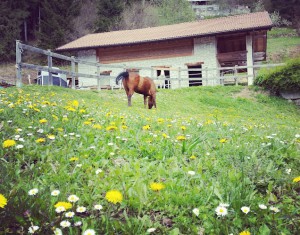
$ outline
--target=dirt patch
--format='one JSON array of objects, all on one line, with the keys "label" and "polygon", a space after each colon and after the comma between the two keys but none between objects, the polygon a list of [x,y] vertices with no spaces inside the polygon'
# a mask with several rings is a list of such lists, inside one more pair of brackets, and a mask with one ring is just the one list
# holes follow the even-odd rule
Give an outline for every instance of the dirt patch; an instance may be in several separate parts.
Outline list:
[{"label": "dirt patch", "polygon": [[[0,82],[9,84],[16,85],[16,69],[15,64],[10,63],[8,64],[1,64],[0,67]],[[37,72],[33,70],[23,69],[22,70],[22,82],[23,84],[27,84],[31,83],[32,84],[37,75]]]},{"label": "dirt patch", "polygon": [[247,87],[246,87],[239,92],[240,93],[236,93],[232,96],[235,98],[243,98],[252,100],[256,101],[256,96],[259,94],[270,95],[265,91],[261,91],[263,90],[257,91],[252,90]]}]

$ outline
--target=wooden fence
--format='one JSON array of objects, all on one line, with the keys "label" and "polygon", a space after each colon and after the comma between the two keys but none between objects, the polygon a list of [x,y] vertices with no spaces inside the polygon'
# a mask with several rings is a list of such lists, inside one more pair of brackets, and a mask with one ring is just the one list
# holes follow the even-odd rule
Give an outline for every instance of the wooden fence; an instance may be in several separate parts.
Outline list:
[{"label": "wooden fence", "polygon": [[[84,78],[91,78],[97,80],[97,90],[101,89],[100,83],[101,79],[110,79],[114,82],[110,85],[112,90],[115,86],[114,83],[115,77],[101,74],[100,69],[113,69],[113,68],[124,71],[130,68],[125,65],[113,65],[103,64],[81,60],[72,56],[70,57],[52,52],[49,50],[45,50],[24,44],[17,40],[16,43],[16,75],[17,79],[16,83],[17,87],[22,87],[22,68],[32,69],[39,71],[45,71],[49,73],[49,85],[53,85],[52,73],[66,74],[72,80],[70,88],[75,89],[75,79],[79,77],[84,80]],[[170,71],[171,69],[173,74],[177,74],[177,76],[167,77],[169,76],[158,77],[156,73],[158,68],[148,67],[133,67],[138,71],[143,71],[150,70],[151,78],[157,81],[157,84],[162,84],[159,88],[171,88],[168,84],[172,84],[172,82],[177,81],[179,87],[181,87],[182,82],[188,82],[192,81],[194,85],[211,84],[225,85],[230,82],[237,85],[243,80],[249,80],[249,78],[253,81],[255,77],[255,72],[251,75],[239,72],[252,68],[257,71],[259,69],[264,67],[268,68],[285,65],[283,64],[260,64],[262,65],[246,66],[223,67],[215,68],[209,68],[205,67],[200,69],[174,68],[159,68],[161,71],[167,70]],[[26,63],[22,61],[22,54],[25,49],[31,52],[41,54],[47,56],[48,66],[44,66]],[[65,70],[53,68],[52,58],[56,58],[70,62],[70,70]],[[97,69],[95,74],[78,73],[76,67],[79,64],[84,64]],[[188,76],[190,71],[199,78],[192,78]],[[208,76],[212,71],[217,75],[214,76]]]}]

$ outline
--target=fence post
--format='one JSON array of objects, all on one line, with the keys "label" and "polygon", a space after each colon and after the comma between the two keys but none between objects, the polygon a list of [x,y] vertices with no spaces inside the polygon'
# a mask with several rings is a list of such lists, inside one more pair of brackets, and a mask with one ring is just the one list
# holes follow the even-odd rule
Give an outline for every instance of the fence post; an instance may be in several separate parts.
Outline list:
[{"label": "fence post", "polygon": [[98,91],[101,90],[100,77],[100,66],[101,65],[97,64],[97,89]]},{"label": "fence post", "polygon": [[48,72],[49,76],[48,74],[49,78],[48,85],[50,84],[52,87],[53,83],[53,79],[52,72],[50,71],[52,68],[52,54],[50,49],[48,49]]},{"label": "fence post", "polygon": [[75,73],[76,69],[75,58],[74,56],[71,56],[71,75],[72,83],[71,81],[72,87],[72,89],[75,89],[75,87],[76,83],[75,85],[76,80]]},{"label": "fence post", "polygon": [[234,70],[234,74],[235,84],[237,87],[238,83],[237,70],[238,65],[235,65]]},{"label": "fence post", "polygon": [[16,76],[17,80],[16,81],[16,85],[18,88],[22,87],[22,73],[21,69],[22,69],[20,64],[22,60],[21,53],[22,55],[22,52],[20,46],[20,41],[18,40],[16,40]]}]

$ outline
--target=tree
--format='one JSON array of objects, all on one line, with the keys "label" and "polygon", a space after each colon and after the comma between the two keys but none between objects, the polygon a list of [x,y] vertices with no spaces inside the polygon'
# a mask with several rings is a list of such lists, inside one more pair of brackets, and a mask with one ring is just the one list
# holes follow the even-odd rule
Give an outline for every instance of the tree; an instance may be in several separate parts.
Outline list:
[{"label": "tree", "polygon": [[40,12],[41,12],[40,30],[38,33],[38,43],[39,47],[46,49],[53,49],[65,43],[70,39],[69,35],[73,32],[73,26],[72,22],[75,16],[79,14],[81,5],[81,0],[42,0]]},{"label": "tree", "polygon": [[0,59],[4,61],[8,61],[15,58],[15,41],[21,38],[22,27],[25,19],[28,15],[28,11],[27,10],[28,6],[25,1],[19,0],[12,1],[8,0],[2,0],[0,3],[0,33],[1,31],[0,38],[1,43],[0,46]]},{"label": "tree", "polygon": [[97,5],[97,19],[95,25],[95,32],[107,32],[120,18],[120,16],[125,7],[125,2],[122,0],[98,0]]},{"label": "tree", "polygon": [[135,29],[149,27],[157,26],[159,23],[159,18],[157,8],[155,5],[148,2],[136,2],[131,4],[127,6],[121,14],[120,17],[121,20],[110,28],[110,30],[116,30]]},{"label": "tree", "polygon": [[192,21],[196,19],[196,18],[195,14],[188,1],[184,0],[161,0],[159,4],[159,9],[158,7],[160,25],[166,25],[179,23],[184,22]]}]

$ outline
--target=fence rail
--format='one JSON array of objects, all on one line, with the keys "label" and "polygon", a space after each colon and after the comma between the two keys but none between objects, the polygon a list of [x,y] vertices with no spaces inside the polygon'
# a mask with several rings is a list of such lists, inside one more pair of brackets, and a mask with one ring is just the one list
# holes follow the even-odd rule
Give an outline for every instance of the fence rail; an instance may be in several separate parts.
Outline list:
[{"label": "fence rail", "polygon": [[[22,68],[31,69],[41,71],[45,71],[49,73],[49,85],[53,85],[52,73],[58,73],[68,75],[71,79],[72,89],[75,89],[75,81],[76,77],[85,78],[97,79],[97,89],[101,90],[100,80],[105,78],[114,81],[115,77],[108,75],[103,76],[100,72],[100,68],[116,69],[125,71],[127,69],[131,69],[133,66],[102,64],[95,62],[85,61],[72,56],[70,57],[63,55],[24,44],[17,40],[16,43],[16,70],[17,80],[16,85],[21,88],[22,84]],[[139,71],[149,71],[150,69],[151,78],[157,81],[157,85],[163,88],[169,88],[174,81],[178,81],[178,86],[181,87],[182,82],[191,82],[192,85],[215,84],[224,85],[229,82],[237,85],[242,79],[245,80],[254,79],[256,74],[250,75],[238,72],[241,71],[245,71],[248,69],[256,70],[262,68],[268,68],[285,65],[283,64],[261,64],[259,65],[210,68],[206,67],[193,69],[189,68],[185,68],[177,67],[179,68],[143,67],[136,66],[133,68]],[[47,56],[48,66],[43,66],[22,62],[22,54],[25,49],[31,52],[41,54]],[[52,58],[64,60],[70,62],[70,70],[65,70],[53,68]],[[94,67],[96,72],[93,74],[80,73],[76,71],[76,65],[82,64]],[[157,70],[164,71],[172,71],[173,76],[157,76],[156,72]],[[215,72],[216,76],[208,76],[210,72]],[[188,76],[191,71],[194,76]],[[110,84],[113,90],[114,85]]]}]

